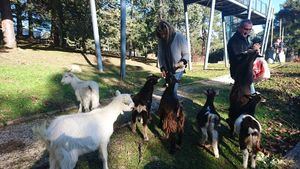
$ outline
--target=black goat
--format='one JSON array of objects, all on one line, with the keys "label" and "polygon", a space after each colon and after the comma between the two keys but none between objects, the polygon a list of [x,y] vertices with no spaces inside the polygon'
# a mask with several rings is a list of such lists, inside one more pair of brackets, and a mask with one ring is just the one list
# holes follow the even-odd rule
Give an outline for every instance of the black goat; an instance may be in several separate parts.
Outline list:
[{"label": "black goat", "polygon": [[[171,147],[170,148],[170,153],[174,153],[176,151],[176,147],[179,146],[180,147],[182,143],[182,138],[184,130],[184,128],[185,116],[183,112],[183,108],[180,104],[178,99],[174,94],[174,87],[177,82],[178,84],[178,80],[174,77],[176,76],[169,74],[167,74],[166,81],[166,86],[167,86],[162,96],[158,110],[158,114],[160,118],[160,121],[162,129],[165,133],[166,134],[166,138],[169,139]],[[178,140],[176,142],[176,140],[177,135],[178,136]]]},{"label": "black goat", "polygon": [[154,88],[154,84],[155,86],[158,82],[160,78],[159,77],[154,75],[151,75],[147,77],[147,81],[146,82],[140,91],[135,95],[132,98],[135,105],[134,109],[132,113],[131,126],[133,132],[135,133],[136,131],[136,122],[137,118],[141,118],[143,122],[143,136],[145,141],[147,141],[149,140],[147,132],[147,125],[151,119],[151,113],[150,113],[152,101],[152,96]]},{"label": "black goat", "polygon": [[201,130],[202,133],[201,144],[206,144],[204,143],[208,141],[208,131],[212,137],[212,145],[215,157],[219,159],[218,140],[218,135],[217,126],[220,125],[220,116],[215,109],[214,104],[213,104],[215,96],[218,95],[219,92],[212,89],[207,89],[204,93],[207,97],[207,99],[204,105],[200,111],[197,116],[197,120],[198,126]]}]

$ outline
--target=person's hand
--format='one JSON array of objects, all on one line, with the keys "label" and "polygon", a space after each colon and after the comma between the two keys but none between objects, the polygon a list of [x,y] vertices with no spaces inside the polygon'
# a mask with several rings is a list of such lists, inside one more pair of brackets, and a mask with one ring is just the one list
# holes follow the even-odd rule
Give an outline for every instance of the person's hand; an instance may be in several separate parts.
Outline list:
[{"label": "person's hand", "polygon": [[166,71],[163,70],[161,73],[161,75],[164,79],[166,76]]},{"label": "person's hand", "polygon": [[176,62],[175,67],[176,69],[183,68],[185,66],[183,61],[181,61],[177,63]]},{"label": "person's hand", "polygon": [[259,43],[255,43],[254,45],[253,43],[252,49],[254,49],[257,53],[261,53],[260,52],[261,45]]}]

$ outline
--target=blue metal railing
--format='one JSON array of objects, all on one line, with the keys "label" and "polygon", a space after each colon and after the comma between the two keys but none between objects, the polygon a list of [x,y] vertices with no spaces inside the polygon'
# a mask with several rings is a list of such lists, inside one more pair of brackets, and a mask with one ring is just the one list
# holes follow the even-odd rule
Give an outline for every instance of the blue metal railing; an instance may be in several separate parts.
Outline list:
[{"label": "blue metal railing", "polygon": [[[268,7],[267,8],[267,3],[266,1],[268,0],[253,0],[252,4],[253,10],[258,12],[264,15],[267,15]],[[250,0],[235,0],[238,2],[247,6],[249,5]]]}]

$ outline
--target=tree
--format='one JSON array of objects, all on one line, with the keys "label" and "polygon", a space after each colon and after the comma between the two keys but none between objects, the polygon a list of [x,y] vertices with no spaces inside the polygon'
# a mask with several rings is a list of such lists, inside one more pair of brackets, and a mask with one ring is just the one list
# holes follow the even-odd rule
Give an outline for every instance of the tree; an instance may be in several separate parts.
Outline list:
[{"label": "tree", "polygon": [[284,32],[284,40],[285,44],[288,48],[289,49],[293,51],[298,52],[298,56],[300,53],[300,6],[300,1],[298,0],[287,0],[283,5],[283,9],[280,11],[278,13],[276,18],[278,23],[279,18],[280,20],[281,18],[283,22]]},{"label": "tree", "polygon": [[4,47],[9,48],[16,48],[16,42],[14,30],[14,26],[12,13],[11,9],[10,2],[9,0],[1,0],[0,7],[1,17],[2,15],[1,26],[3,35]]}]

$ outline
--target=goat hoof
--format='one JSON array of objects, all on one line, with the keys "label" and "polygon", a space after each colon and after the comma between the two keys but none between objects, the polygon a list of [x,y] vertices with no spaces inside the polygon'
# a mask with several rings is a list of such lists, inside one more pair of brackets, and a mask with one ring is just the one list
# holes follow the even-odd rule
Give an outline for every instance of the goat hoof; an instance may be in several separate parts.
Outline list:
[{"label": "goat hoof", "polygon": [[199,144],[198,142],[199,146],[206,148],[212,147],[210,146],[212,145],[205,143],[207,142],[199,142]]},{"label": "goat hoof", "polygon": [[209,144],[204,144],[203,146],[206,148],[210,148],[212,146]]},{"label": "goat hoof", "polygon": [[146,137],[145,136],[144,141],[149,141],[149,139],[150,138]]},{"label": "goat hoof", "polygon": [[160,136],[161,140],[167,140],[169,138],[166,136],[161,136],[161,138]]}]

